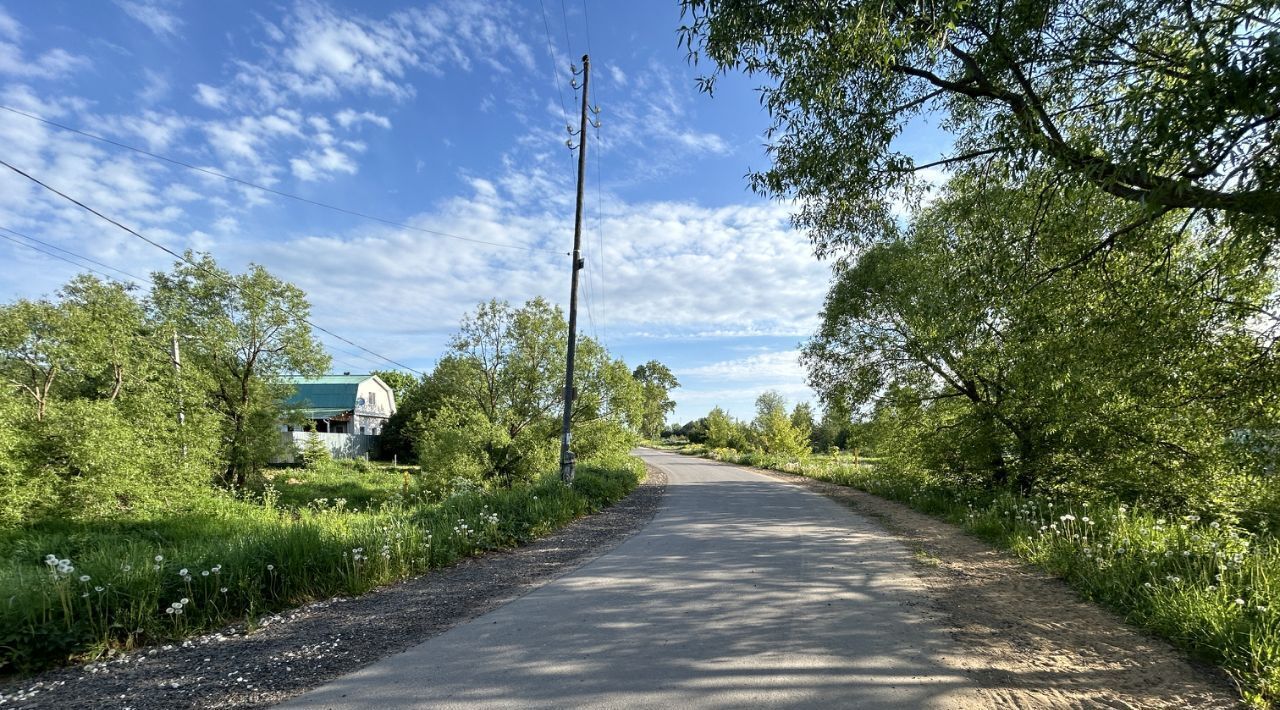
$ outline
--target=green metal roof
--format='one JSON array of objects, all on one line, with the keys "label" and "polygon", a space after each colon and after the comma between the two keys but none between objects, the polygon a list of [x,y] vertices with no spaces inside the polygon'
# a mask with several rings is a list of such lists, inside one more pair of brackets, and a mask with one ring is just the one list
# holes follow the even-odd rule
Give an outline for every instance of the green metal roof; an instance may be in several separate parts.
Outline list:
[{"label": "green metal roof", "polygon": [[316,377],[310,377],[299,375],[286,375],[282,377],[283,381],[295,384],[358,384],[374,376],[365,373],[364,375],[328,375]]},{"label": "green metal roof", "polygon": [[339,375],[309,378],[300,376],[288,376],[282,379],[296,386],[294,394],[284,401],[286,405],[306,407],[308,417],[317,418],[339,414],[354,408],[359,384],[369,379],[370,375]]}]

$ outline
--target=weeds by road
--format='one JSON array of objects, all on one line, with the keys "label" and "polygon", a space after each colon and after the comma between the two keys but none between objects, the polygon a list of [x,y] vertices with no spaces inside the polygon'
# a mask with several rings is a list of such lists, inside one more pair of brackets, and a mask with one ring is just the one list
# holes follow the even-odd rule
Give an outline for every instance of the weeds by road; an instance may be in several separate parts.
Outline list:
[{"label": "weeds by road", "polygon": [[335,595],[352,595],[487,550],[512,546],[543,535],[573,519],[623,498],[643,476],[643,464],[627,456],[582,464],[572,488],[550,475],[529,486],[456,494],[437,504],[387,500],[357,511],[340,499],[314,500],[302,506],[283,506],[273,495],[260,502],[223,498],[161,518],[116,522],[44,524],[5,532],[0,539],[0,596],[9,601],[0,607],[0,669],[7,673],[32,671],[218,628],[229,622]]}]

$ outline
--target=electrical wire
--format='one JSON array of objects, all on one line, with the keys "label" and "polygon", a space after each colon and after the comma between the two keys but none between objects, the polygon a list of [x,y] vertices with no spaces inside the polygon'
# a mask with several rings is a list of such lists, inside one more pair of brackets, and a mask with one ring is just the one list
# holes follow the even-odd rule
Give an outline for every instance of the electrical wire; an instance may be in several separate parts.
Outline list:
[{"label": "electrical wire", "polygon": [[[95,209],[0,159],[0,165],[74,204],[131,235],[173,256],[179,260],[225,283],[245,295],[243,289],[231,279],[207,268],[183,255],[149,238]],[[285,313],[289,317],[297,320],[316,330],[327,334],[362,351],[401,368],[420,375],[425,373],[376,352],[316,324],[308,319]],[[279,312],[285,312],[278,307]]]},{"label": "electrical wire", "polygon": [[[149,283],[150,279],[139,276],[102,262],[30,236],[7,227],[0,226],[0,230],[51,249],[64,253],[87,262],[124,275],[140,283]],[[97,273],[102,274],[95,270],[89,269]],[[58,258],[57,255],[49,254]],[[106,278],[116,278],[108,276]]]},{"label": "electrical wire", "polygon": [[551,62],[553,82],[558,93],[562,110],[562,115],[565,122],[566,126],[571,128],[563,92],[560,85],[559,75],[556,65],[556,60],[547,13],[544,0],[539,0],[546,39],[548,55]]},{"label": "electrical wire", "polygon": [[79,269],[86,270],[99,275],[109,280],[115,281],[117,278],[95,268],[82,264],[71,259],[41,248],[32,244],[28,244],[3,234],[0,234],[0,238],[8,241],[16,245],[30,249],[50,257],[71,264]]},{"label": "electrical wire", "polygon": [[433,229],[415,226],[350,209],[333,205],[279,190],[206,168],[127,144],[5,105],[0,104],[0,109],[21,116],[73,133],[151,158],[281,197],[355,217],[378,222],[402,229],[483,245],[525,251],[564,254],[561,250],[502,243],[468,237]]}]

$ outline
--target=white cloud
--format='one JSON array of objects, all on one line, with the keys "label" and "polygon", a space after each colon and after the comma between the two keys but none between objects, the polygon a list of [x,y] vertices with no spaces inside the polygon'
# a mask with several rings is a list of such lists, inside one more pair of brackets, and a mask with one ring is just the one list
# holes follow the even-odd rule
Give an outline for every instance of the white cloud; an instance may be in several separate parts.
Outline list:
[{"label": "white cloud", "polygon": [[175,14],[168,9],[173,4],[162,0],[115,0],[116,5],[122,9],[129,17],[141,23],[158,36],[162,38],[172,38],[179,35],[179,30],[183,23]]},{"label": "white cloud", "polygon": [[25,37],[22,25],[0,6],[0,39],[0,69],[0,73],[20,78],[37,79],[52,79],[92,66],[86,57],[72,54],[60,48],[50,49],[36,57],[31,58],[25,57],[20,46]]},{"label": "white cloud", "polygon": [[166,74],[149,69],[143,69],[144,85],[138,92],[139,99],[146,104],[154,104],[167,96],[172,86]]},{"label": "white cloud", "polygon": [[19,40],[21,35],[21,25],[12,16],[7,13],[3,7],[0,7],[0,38],[13,41]]},{"label": "white cloud", "polygon": [[94,118],[94,123],[107,128],[109,133],[119,134],[131,140],[135,136],[141,138],[149,149],[158,151],[170,148],[191,126],[191,122],[186,118],[170,113],[163,113],[148,109],[136,115],[128,116],[106,116]]},{"label": "white cloud", "polygon": [[200,104],[213,109],[223,109],[228,101],[224,92],[212,86],[202,83],[197,83],[196,87],[196,91],[193,97]]},{"label": "white cloud", "polygon": [[357,172],[356,165],[347,154],[330,147],[319,150],[308,151],[304,156],[291,159],[290,164],[293,174],[299,179],[305,181],[314,181],[329,177],[338,172],[353,174]]},{"label": "white cloud", "polygon": [[402,101],[416,94],[409,73],[418,71],[439,75],[450,69],[470,70],[477,59],[505,72],[507,60],[525,67],[533,67],[533,54],[521,39],[508,5],[497,3],[475,3],[456,0],[398,11],[380,19],[345,10],[339,11],[315,0],[298,0],[279,24],[262,21],[260,27],[272,40],[263,59],[253,62],[235,61],[233,79],[221,89],[228,100],[245,109],[262,105],[279,106],[292,98],[313,99],[334,99],[344,94],[383,96]]},{"label": "white cloud", "polygon": [[609,65],[608,69],[611,77],[614,83],[621,87],[627,85],[627,76],[622,69],[615,65]]},{"label": "white cloud", "polygon": [[681,369],[676,372],[677,376],[690,377],[699,377],[717,381],[741,381],[746,380],[783,381],[803,379],[805,371],[799,362],[799,350],[766,352],[742,358],[721,361],[701,366]]},{"label": "white cloud", "polygon": [[391,122],[387,117],[368,111],[362,111],[358,112],[350,108],[339,111],[333,118],[344,128],[349,128],[360,123],[365,122],[373,124],[385,129],[391,129]]}]

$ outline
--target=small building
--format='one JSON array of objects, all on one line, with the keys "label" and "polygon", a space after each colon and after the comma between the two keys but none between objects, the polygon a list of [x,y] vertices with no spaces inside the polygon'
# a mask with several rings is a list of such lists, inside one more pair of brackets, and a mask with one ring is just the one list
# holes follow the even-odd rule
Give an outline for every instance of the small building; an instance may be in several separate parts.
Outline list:
[{"label": "small building", "polygon": [[289,376],[284,379],[295,387],[295,393],[284,403],[288,406],[299,408],[304,418],[310,422],[309,428],[322,433],[340,433],[378,436],[386,422],[395,411],[394,391],[376,375],[353,375],[345,374],[316,377]]},{"label": "small building", "polygon": [[307,422],[305,426],[290,424],[283,425],[285,441],[301,447],[310,431],[317,432],[335,457],[343,458],[363,455],[375,449],[376,439],[382,432],[387,421],[397,408],[392,388],[375,375],[355,375],[345,374],[317,377],[288,376],[284,380],[295,387],[294,393],[284,403],[299,413]]}]

